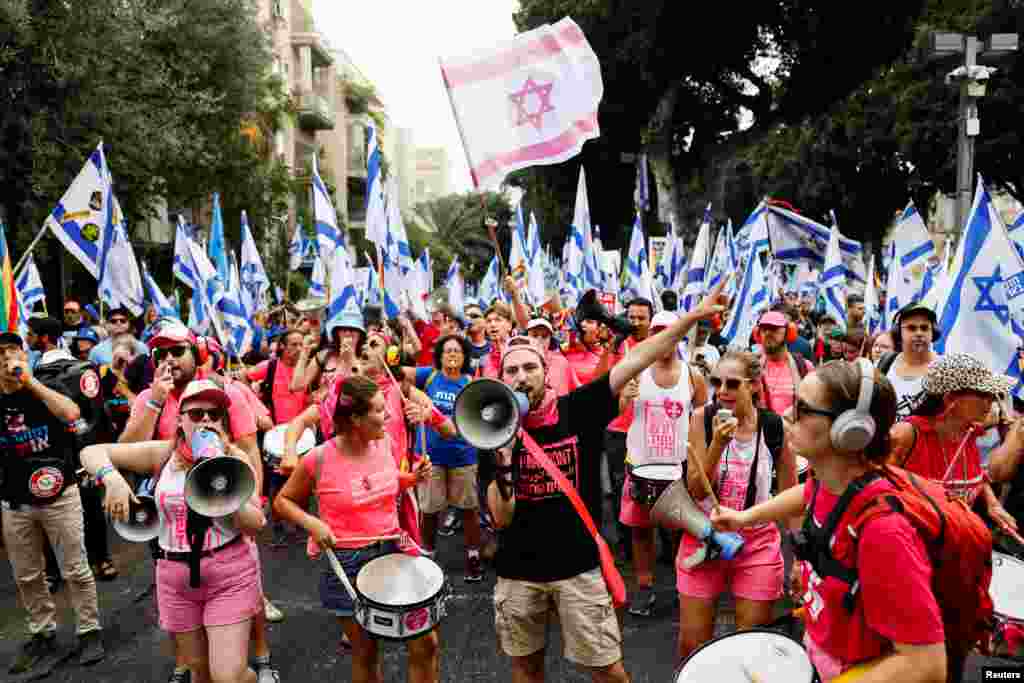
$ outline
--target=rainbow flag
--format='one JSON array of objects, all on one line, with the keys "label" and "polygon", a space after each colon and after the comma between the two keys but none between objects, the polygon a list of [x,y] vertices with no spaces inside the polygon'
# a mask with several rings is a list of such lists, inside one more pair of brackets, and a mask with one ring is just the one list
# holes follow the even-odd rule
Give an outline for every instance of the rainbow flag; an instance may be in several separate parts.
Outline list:
[{"label": "rainbow flag", "polygon": [[0,222],[0,331],[17,332],[19,323],[17,293],[10,255],[7,244],[4,226]]}]

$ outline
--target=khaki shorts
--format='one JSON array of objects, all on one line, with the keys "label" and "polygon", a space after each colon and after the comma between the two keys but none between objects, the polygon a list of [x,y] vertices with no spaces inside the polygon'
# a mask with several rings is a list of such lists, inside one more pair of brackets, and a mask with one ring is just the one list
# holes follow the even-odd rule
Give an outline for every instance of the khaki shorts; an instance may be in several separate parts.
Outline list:
[{"label": "khaki shorts", "polygon": [[614,608],[600,569],[595,569],[567,579],[550,582],[535,582],[498,578],[494,594],[497,638],[505,654],[512,657],[528,656],[546,647],[546,624],[554,611],[561,622],[565,658],[577,664],[591,668],[605,667],[622,660],[621,634]]},{"label": "khaki shorts", "polygon": [[417,487],[418,500],[424,514],[436,514],[446,509],[449,505],[464,510],[475,510],[480,506],[477,489],[477,464],[451,468],[434,464],[432,468],[429,481],[420,483]]}]

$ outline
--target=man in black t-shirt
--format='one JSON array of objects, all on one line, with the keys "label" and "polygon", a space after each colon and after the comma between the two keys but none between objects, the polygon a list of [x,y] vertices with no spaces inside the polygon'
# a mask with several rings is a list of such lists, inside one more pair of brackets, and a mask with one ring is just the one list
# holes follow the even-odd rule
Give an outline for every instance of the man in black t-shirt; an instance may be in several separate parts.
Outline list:
[{"label": "man in black t-shirt", "polygon": [[76,613],[80,664],[95,663],[104,657],[98,612],[96,585],[86,557],[83,534],[83,508],[75,476],[74,439],[68,428],[78,422],[82,412],[73,400],[49,388],[30,374],[22,340],[16,333],[0,333],[0,494],[4,510],[2,517],[3,537],[21,600],[28,612],[29,636],[9,670],[13,675],[31,671],[42,676],[56,661],[56,606],[45,584],[43,542],[47,538],[54,549]]},{"label": "man in black t-shirt", "polygon": [[[495,590],[496,630],[502,650],[511,657],[514,681],[543,681],[547,622],[553,605],[559,616],[566,659],[589,669],[595,681],[625,682],[630,680],[622,664],[621,635],[610,595],[600,570],[597,545],[566,495],[522,445],[497,452],[498,479],[488,487],[488,501],[502,537],[495,563],[498,580]],[[618,411],[616,396],[629,381],[660,358],[674,350],[694,323],[724,310],[723,282],[692,311],[683,315],[676,323],[635,347],[607,373],[559,398],[547,387],[545,353],[529,342],[508,344],[500,361],[500,379],[514,390],[527,395],[531,406],[522,426],[574,486],[601,479],[588,476],[587,468],[599,468],[605,428]],[[594,492],[583,490],[580,496],[586,501]]]}]

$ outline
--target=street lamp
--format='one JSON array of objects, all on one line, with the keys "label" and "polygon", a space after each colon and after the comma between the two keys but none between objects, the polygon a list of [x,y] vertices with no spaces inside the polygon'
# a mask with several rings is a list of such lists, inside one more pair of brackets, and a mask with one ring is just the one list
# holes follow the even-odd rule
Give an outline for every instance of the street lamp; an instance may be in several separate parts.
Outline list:
[{"label": "street lamp", "polygon": [[979,61],[995,61],[1018,50],[1018,33],[1004,33],[992,34],[983,41],[976,37],[958,33],[934,32],[930,36],[927,58],[931,60],[945,60],[963,53],[963,63],[946,75],[946,83],[958,85],[959,91],[956,200],[955,223],[951,232],[958,234],[965,226],[968,209],[972,202],[974,166],[974,138],[980,134],[980,120],[976,101],[986,93],[986,83],[994,68],[980,65]]}]

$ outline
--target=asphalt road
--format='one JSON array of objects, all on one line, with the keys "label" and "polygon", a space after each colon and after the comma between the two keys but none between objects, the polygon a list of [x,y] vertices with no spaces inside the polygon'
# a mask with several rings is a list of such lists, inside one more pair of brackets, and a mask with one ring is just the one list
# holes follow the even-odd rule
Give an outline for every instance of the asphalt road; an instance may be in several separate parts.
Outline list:
[{"label": "asphalt road", "polygon": [[[98,583],[107,659],[85,670],[71,659],[57,666],[46,680],[73,683],[165,682],[173,665],[166,637],[158,628],[151,589],[153,573],[148,547],[123,542],[111,532],[115,558],[121,574],[117,581]],[[286,616],[283,622],[269,626],[273,657],[284,683],[350,680],[350,659],[338,653],[340,629],[335,620],[321,610],[317,590],[318,574],[327,563],[312,563],[305,555],[304,542],[297,539],[286,548],[274,551],[262,543],[265,591]],[[465,584],[461,534],[440,540],[440,562],[452,587],[447,616],[441,627],[443,682],[510,681],[508,659],[498,653],[494,631],[492,596],[495,577],[491,571],[481,584]],[[675,681],[675,642],[679,618],[674,603],[674,577],[670,566],[657,565],[658,612],[652,619],[622,615],[626,667],[636,683]],[[24,610],[20,607],[6,554],[0,551],[0,681],[21,681],[25,678],[7,677],[6,670],[25,635]],[[590,678],[562,659],[557,624],[550,629],[551,638],[547,660],[547,681],[587,682]],[[385,681],[405,681],[405,649],[402,644],[383,644]],[[73,616],[62,589],[56,598],[60,607],[59,641],[66,651],[74,645]],[[983,681],[979,669],[984,660],[976,657],[968,663],[968,681]],[[627,567],[622,567],[628,584],[632,583]],[[723,679],[714,683],[731,683]]]}]

